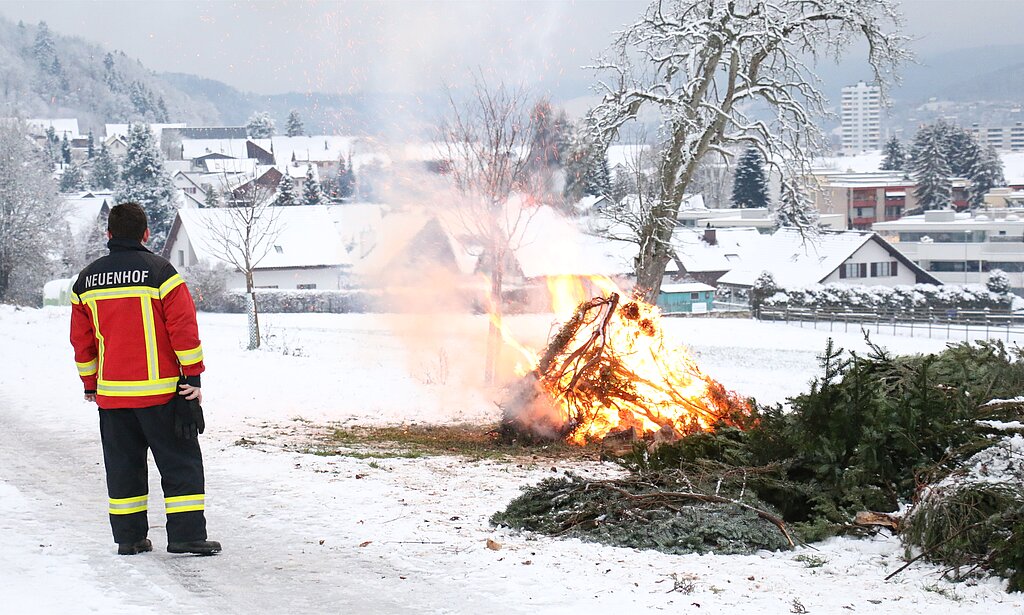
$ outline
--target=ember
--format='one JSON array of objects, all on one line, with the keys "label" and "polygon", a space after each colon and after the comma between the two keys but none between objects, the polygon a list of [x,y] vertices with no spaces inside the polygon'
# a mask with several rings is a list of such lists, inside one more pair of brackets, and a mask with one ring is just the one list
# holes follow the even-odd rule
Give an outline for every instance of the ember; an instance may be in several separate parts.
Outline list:
[{"label": "ember", "polygon": [[681,347],[666,348],[658,308],[634,299],[620,304],[621,291],[608,278],[587,278],[591,286],[599,289],[602,295],[582,302],[584,287],[579,278],[556,278],[549,281],[554,307],[565,320],[540,357],[515,343],[505,331],[505,339],[527,356],[528,364],[520,380],[511,386],[500,405],[503,412],[502,433],[506,439],[531,441],[563,439],[582,445],[613,433],[628,431],[661,440],[712,428],[719,420],[731,425],[733,417],[750,412],[746,401],[702,373],[689,353]]}]

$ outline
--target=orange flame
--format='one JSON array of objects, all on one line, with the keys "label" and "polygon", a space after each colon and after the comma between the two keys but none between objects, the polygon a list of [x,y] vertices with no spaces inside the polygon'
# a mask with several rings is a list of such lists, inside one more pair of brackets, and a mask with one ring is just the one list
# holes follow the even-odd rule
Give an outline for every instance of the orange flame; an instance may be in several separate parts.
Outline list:
[{"label": "orange flame", "polygon": [[[573,369],[541,376],[540,381],[553,398],[556,418],[576,417],[577,424],[573,425],[567,439],[571,442],[582,445],[589,441],[600,439],[612,432],[632,428],[640,434],[653,434],[670,430],[673,437],[699,430],[709,430],[718,420],[727,420],[733,411],[747,408],[744,401],[701,372],[694,359],[684,347],[667,344],[664,337],[660,308],[637,300],[627,301],[624,294],[611,279],[599,276],[587,277],[560,276],[547,279],[554,313],[563,322],[572,317],[581,303],[596,295],[609,296],[615,293],[624,298],[610,315],[601,333],[606,352],[613,352],[622,372],[609,378],[627,375],[628,382],[616,381],[630,391],[627,396],[604,397],[594,387],[574,388],[576,373]],[[538,364],[538,353],[522,346],[504,328],[505,341],[531,359],[526,363],[534,370]],[[567,347],[571,349],[583,344],[594,332],[580,329]]]}]

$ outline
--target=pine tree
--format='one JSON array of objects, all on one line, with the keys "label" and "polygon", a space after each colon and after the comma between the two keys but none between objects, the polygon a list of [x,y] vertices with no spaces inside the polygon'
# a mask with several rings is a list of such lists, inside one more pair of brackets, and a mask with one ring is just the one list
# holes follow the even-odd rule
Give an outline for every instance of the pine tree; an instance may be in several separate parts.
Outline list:
[{"label": "pine tree", "polygon": [[994,269],[990,271],[986,286],[989,291],[998,294],[1005,294],[1011,292],[1011,283],[1008,275],[1003,271],[999,269]]},{"label": "pine tree", "polygon": [[976,141],[968,131],[940,120],[936,125],[944,144],[942,149],[952,177],[968,178],[972,163],[980,157],[981,151]]},{"label": "pine tree", "polygon": [[70,164],[72,156],[71,147],[66,133],[64,133],[62,137],[60,147],[61,157],[65,165]]},{"label": "pine tree", "polygon": [[880,166],[880,170],[900,171],[904,168],[906,156],[902,143],[893,135],[886,143],[884,149],[884,156]]},{"label": "pine tree", "polygon": [[35,42],[33,48],[33,53],[39,65],[45,69],[49,69],[52,65],[55,54],[55,46],[46,22],[40,21],[37,28]]},{"label": "pine tree", "polygon": [[300,116],[297,110],[292,109],[289,114],[286,121],[286,136],[290,137],[301,136],[304,134],[304,126]]},{"label": "pine tree", "polygon": [[302,204],[307,205],[320,205],[324,199],[320,185],[314,174],[312,165],[308,165],[303,188]]},{"label": "pine tree", "polygon": [[95,154],[95,149],[94,134],[91,128],[88,133],[87,144],[87,157],[90,161],[94,158]]},{"label": "pine tree", "polygon": [[274,123],[267,112],[257,112],[250,117],[247,123],[247,133],[250,138],[269,138],[273,136],[274,132]]},{"label": "pine tree", "polygon": [[70,164],[64,170],[61,176],[59,186],[60,192],[64,193],[75,192],[83,190],[85,186],[85,178],[80,165],[76,164]]},{"label": "pine tree", "polygon": [[994,188],[1005,185],[1005,180],[1002,160],[995,148],[990,146],[985,150],[979,149],[979,154],[972,163],[968,175],[970,182],[968,193],[970,207],[979,207],[984,205],[984,195]]},{"label": "pine tree", "polygon": [[610,195],[612,191],[612,181],[605,153],[582,142],[577,142],[565,162],[566,179],[564,195],[570,202],[576,202],[585,195],[594,196]]},{"label": "pine tree", "polygon": [[567,135],[563,133],[568,129],[568,121],[564,112],[556,113],[547,99],[542,99],[531,109],[532,133],[529,146],[530,165],[535,169],[541,169],[564,165],[565,146],[568,142]]},{"label": "pine tree", "polygon": [[912,175],[917,184],[915,191],[919,206],[925,210],[946,208],[951,206],[952,184],[950,178],[951,172],[944,153],[945,144],[942,131],[925,127],[920,130],[915,137],[911,167]]},{"label": "pine tree", "polygon": [[744,152],[737,163],[732,196],[734,207],[745,208],[764,208],[769,206],[768,185],[760,152],[755,147],[749,147]]},{"label": "pine tree", "polygon": [[296,193],[295,185],[294,181],[289,174],[285,173],[277,187],[277,194],[274,201],[274,206],[294,206],[300,204],[299,198]]},{"label": "pine tree", "polygon": [[203,207],[208,208],[213,208],[221,206],[221,199],[215,187],[209,184],[203,184],[202,186],[204,193]]},{"label": "pine tree", "polygon": [[127,137],[127,149],[120,181],[114,193],[114,199],[119,203],[129,201],[138,202],[146,212],[148,218],[152,244],[155,250],[160,250],[165,242],[174,214],[175,191],[172,180],[164,168],[162,156],[149,127],[142,124],[132,124]]},{"label": "pine tree", "polygon": [[93,189],[102,190],[113,190],[119,180],[120,172],[117,162],[107,149],[105,143],[102,143],[99,151],[93,160],[89,180],[89,184]]}]

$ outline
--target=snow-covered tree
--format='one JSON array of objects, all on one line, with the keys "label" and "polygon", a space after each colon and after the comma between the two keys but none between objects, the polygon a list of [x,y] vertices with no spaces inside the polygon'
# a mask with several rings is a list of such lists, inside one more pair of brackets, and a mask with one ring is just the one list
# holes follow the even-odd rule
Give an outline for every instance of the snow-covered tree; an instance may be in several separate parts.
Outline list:
[{"label": "snow-covered tree", "polygon": [[303,123],[297,110],[293,109],[290,112],[286,120],[286,136],[291,137],[300,136],[305,133]]},{"label": "snow-covered tree", "polygon": [[335,179],[335,189],[338,197],[342,199],[349,199],[356,193],[356,179],[350,154],[347,160],[343,154],[339,159],[339,163],[337,175]]},{"label": "snow-covered tree", "polygon": [[734,207],[743,208],[765,208],[769,206],[768,183],[761,155],[757,148],[749,147],[744,152],[737,163],[733,187],[732,199]]},{"label": "snow-covered tree", "polygon": [[303,186],[302,195],[302,205],[320,205],[325,199],[322,189],[318,180],[314,173],[312,165],[307,165],[307,169]]},{"label": "snow-covered tree", "polygon": [[598,147],[591,141],[581,139],[576,141],[570,149],[565,164],[565,173],[566,177],[564,192],[566,199],[571,202],[575,202],[584,196],[599,196],[612,194],[612,181],[605,150]]},{"label": "snow-covered tree", "polygon": [[210,184],[204,184],[200,187],[203,189],[204,195],[203,207],[208,208],[220,207],[222,205],[222,201],[216,188]]},{"label": "snow-covered tree", "polygon": [[985,194],[994,188],[1005,185],[1005,180],[1002,159],[994,147],[990,146],[986,149],[979,149],[979,154],[972,163],[967,176],[971,182],[968,191],[969,202],[971,207],[979,207],[983,205]]},{"label": "snow-covered tree", "polygon": [[941,131],[921,129],[915,137],[911,166],[912,176],[917,184],[915,192],[919,207],[925,210],[941,209],[951,207],[952,184],[950,179],[951,173],[944,151],[945,142]]},{"label": "snow-covered tree", "polygon": [[247,133],[250,138],[269,138],[273,136],[275,127],[274,122],[266,112],[257,112],[250,117],[246,125]]},{"label": "snow-covered tree", "polygon": [[54,256],[66,213],[63,201],[58,195],[48,164],[44,163],[41,153],[28,138],[28,129],[20,122],[0,122],[0,302],[9,302],[35,304],[39,301],[43,284],[55,267]]},{"label": "snow-covered tree", "polygon": [[278,221],[279,211],[273,207],[273,195],[267,187],[256,182],[250,182],[242,187],[232,188],[226,175],[220,189],[222,193],[232,195],[230,207],[221,208],[218,215],[207,217],[206,229],[211,239],[207,245],[212,255],[219,260],[233,267],[242,273],[246,281],[248,326],[249,330],[249,349],[257,349],[261,342],[258,319],[258,306],[255,292],[254,271],[256,267],[270,251],[281,231]]},{"label": "snow-covered tree", "polygon": [[114,200],[118,203],[132,201],[140,204],[147,214],[151,238],[150,243],[156,251],[162,249],[175,213],[175,189],[172,181],[164,167],[162,155],[156,145],[154,137],[148,126],[141,124],[132,124],[127,135],[127,148],[120,180],[114,192]]},{"label": "snow-covered tree", "polygon": [[768,271],[763,271],[756,279],[751,289],[750,296],[751,307],[757,310],[763,303],[768,298],[775,294],[779,289],[773,275]]},{"label": "snow-covered tree", "polygon": [[295,184],[290,175],[284,174],[277,187],[277,193],[274,202],[274,206],[294,206],[300,204],[300,200],[296,192]]},{"label": "snow-covered tree", "polygon": [[609,76],[598,84],[604,93],[603,101],[590,111],[584,124],[585,134],[604,149],[644,111],[653,108],[662,118],[658,151],[659,194],[648,221],[635,239],[641,250],[635,262],[637,294],[654,303],[672,250],[670,240],[678,212],[699,163],[711,152],[727,153],[737,144],[758,146],[768,164],[786,178],[809,175],[809,161],[823,142],[816,117],[826,113],[827,99],[817,88],[813,68],[817,59],[839,57],[853,45],[865,44],[875,80],[886,90],[888,76],[910,54],[903,48],[907,38],[898,32],[900,17],[894,0],[657,0],[638,22],[622,30],[609,53],[596,66]]},{"label": "snow-covered tree", "polygon": [[60,192],[65,193],[80,191],[85,188],[85,177],[81,166],[77,164],[70,164],[64,169],[60,179],[59,188]]},{"label": "snow-covered tree", "polygon": [[120,170],[117,162],[111,154],[104,143],[100,147],[99,151],[92,161],[89,177],[89,184],[93,189],[102,190],[113,190],[119,180],[120,174]]},{"label": "snow-covered tree", "polygon": [[989,272],[989,276],[986,285],[987,289],[991,292],[999,294],[1005,294],[1011,292],[1011,283],[1008,275],[1003,271],[999,269],[995,269]]},{"label": "snow-covered tree", "polygon": [[813,234],[813,226],[816,220],[814,212],[808,209],[803,205],[810,199],[799,179],[786,179],[781,182],[779,202],[773,213],[776,224],[780,227],[790,227],[804,229],[805,234]]},{"label": "snow-covered tree", "polygon": [[879,168],[882,170],[894,170],[896,171],[903,170],[905,162],[906,156],[902,143],[893,135],[886,143],[884,147],[884,156]]},{"label": "snow-covered tree", "polygon": [[556,110],[547,99],[541,99],[534,106],[531,112],[531,120],[533,128],[529,145],[529,156],[531,164],[534,168],[547,168],[565,165],[571,138],[572,126],[564,110]]},{"label": "snow-covered tree", "polygon": [[87,159],[92,160],[95,156],[95,149],[94,134],[91,128],[88,133],[87,140]]},{"label": "snow-covered tree", "polygon": [[67,165],[71,163],[72,155],[70,143],[65,132],[62,137],[60,147],[61,157],[63,164]]},{"label": "snow-covered tree", "polygon": [[458,103],[449,92],[449,112],[440,127],[439,141],[448,164],[448,175],[459,194],[454,200],[455,214],[472,241],[482,247],[481,266],[490,279],[489,300],[492,316],[490,320],[483,378],[489,383],[493,381],[501,347],[500,321],[502,313],[504,274],[517,240],[521,237],[535,210],[520,203],[513,195],[532,185],[528,157],[517,154],[525,151],[533,133],[530,115],[521,89],[511,89],[502,84],[490,86],[480,77],[474,83],[473,96],[464,103]]}]

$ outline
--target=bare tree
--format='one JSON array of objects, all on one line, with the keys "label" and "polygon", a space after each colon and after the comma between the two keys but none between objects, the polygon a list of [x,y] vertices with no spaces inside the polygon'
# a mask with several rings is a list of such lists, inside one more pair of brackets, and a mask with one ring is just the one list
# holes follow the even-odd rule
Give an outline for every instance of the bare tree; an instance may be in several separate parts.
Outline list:
[{"label": "bare tree", "polygon": [[208,247],[213,256],[240,271],[245,278],[247,299],[246,303],[249,331],[249,350],[260,347],[260,338],[257,301],[254,289],[254,272],[256,267],[268,254],[282,230],[278,220],[280,210],[273,206],[274,195],[272,186],[259,183],[256,178],[241,185],[233,186],[228,175],[224,174],[220,191],[224,196],[224,206],[202,210],[209,213],[209,217],[205,218],[205,226],[212,242]]},{"label": "bare tree", "polygon": [[44,159],[42,151],[31,141],[26,127],[20,121],[0,120],[0,300],[21,303],[36,303],[42,298],[42,287],[46,277],[60,268],[60,229],[65,228],[66,205],[57,193],[57,188],[50,173],[51,167]]},{"label": "bare tree", "polygon": [[522,90],[509,88],[502,84],[491,87],[479,76],[474,85],[470,99],[463,106],[449,90],[450,113],[440,126],[440,145],[446,158],[446,171],[460,194],[456,207],[458,219],[469,235],[484,248],[482,265],[490,279],[489,297],[492,317],[489,329],[484,378],[487,383],[493,382],[501,341],[499,326],[502,312],[502,292],[507,266],[512,257],[516,239],[521,237],[533,211],[525,202],[527,198],[513,199],[514,194],[527,195],[532,191],[528,149],[533,133],[532,118]]},{"label": "bare tree", "polygon": [[[587,136],[606,147],[629,122],[635,121],[642,109],[653,108],[661,114],[657,199],[638,233],[640,251],[635,261],[636,294],[651,302],[656,299],[670,254],[670,239],[680,205],[706,155],[714,151],[730,159],[736,146],[757,148],[772,169],[785,178],[806,177],[810,158],[823,141],[815,121],[826,114],[826,99],[811,68],[819,59],[840,57],[855,42],[864,40],[877,82],[885,88],[887,79],[910,54],[902,47],[907,38],[899,33],[900,17],[893,0],[655,0],[639,22],[625,29],[595,68],[611,76],[597,85],[605,97],[587,116],[584,126]],[[778,211],[785,220],[808,228],[815,220],[808,201],[793,197],[783,203],[800,202],[799,211]]]}]

